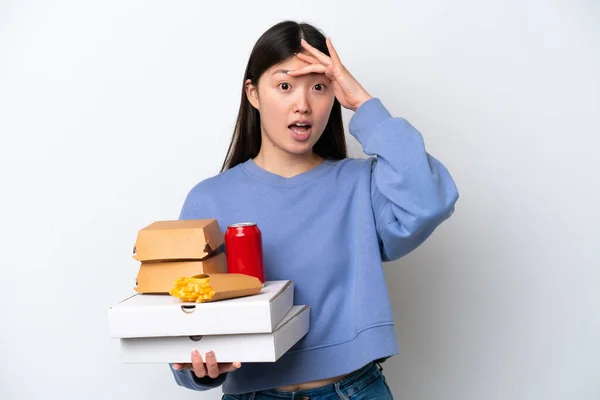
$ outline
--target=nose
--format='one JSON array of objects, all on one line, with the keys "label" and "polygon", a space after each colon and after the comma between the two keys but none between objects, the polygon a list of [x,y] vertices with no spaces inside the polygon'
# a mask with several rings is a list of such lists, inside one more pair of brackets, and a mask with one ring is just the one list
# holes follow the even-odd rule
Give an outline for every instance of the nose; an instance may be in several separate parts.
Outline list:
[{"label": "nose", "polygon": [[308,95],[305,90],[299,90],[298,89],[297,94],[295,101],[294,110],[295,113],[306,114],[310,113],[310,106],[309,102]]}]

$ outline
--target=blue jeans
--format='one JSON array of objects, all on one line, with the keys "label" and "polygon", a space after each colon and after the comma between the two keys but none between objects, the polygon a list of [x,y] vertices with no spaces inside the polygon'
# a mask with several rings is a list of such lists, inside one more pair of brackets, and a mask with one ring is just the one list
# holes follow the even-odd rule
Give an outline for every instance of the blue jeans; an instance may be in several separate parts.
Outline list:
[{"label": "blue jeans", "polygon": [[293,392],[289,392],[277,390],[268,390],[237,395],[224,395],[221,400],[274,400],[278,399],[299,400],[394,400],[385,378],[379,365],[373,362],[332,384],[323,387]]}]

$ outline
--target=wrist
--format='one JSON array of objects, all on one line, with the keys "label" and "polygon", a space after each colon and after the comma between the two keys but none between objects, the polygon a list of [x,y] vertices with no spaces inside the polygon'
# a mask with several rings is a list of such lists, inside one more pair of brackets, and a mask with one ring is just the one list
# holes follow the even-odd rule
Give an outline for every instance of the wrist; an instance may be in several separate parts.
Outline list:
[{"label": "wrist", "polygon": [[359,98],[359,99],[356,103],[354,108],[353,109],[354,112],[363,104],[367,101],[373,98],[372,96],[365,92],[365,94]]}]

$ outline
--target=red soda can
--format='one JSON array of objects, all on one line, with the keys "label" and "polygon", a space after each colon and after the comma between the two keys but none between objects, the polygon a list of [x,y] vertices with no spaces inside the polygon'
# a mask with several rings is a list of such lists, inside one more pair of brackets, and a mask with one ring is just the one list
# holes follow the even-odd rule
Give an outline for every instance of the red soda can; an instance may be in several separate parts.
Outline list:
[{"label": "red soda can", "polygon": [[233,224],[228,226],[225,236],[225,244],[228,272],[244,274],[256,277],[264,284],[265,283],[262,242],[262,235],[256,223],[250,222]]}]

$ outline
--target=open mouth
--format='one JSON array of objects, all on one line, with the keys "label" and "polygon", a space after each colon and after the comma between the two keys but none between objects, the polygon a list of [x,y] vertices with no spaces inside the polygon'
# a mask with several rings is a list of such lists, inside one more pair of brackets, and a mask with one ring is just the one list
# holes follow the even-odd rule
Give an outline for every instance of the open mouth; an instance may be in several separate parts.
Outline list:
[{"label": "open mouth", "polygon": [[292,133],[292,134],[296,140],[307,140],[310,135],[312,125],[308,123],[293,123],[295,124],[288,125],[288,127]]},{"label": "open mouth", "polygon": [[304,135],[308,133],[309,132],[311,128],[311,124],[305,123],[307,124],[301,123],[296,123],[288,126],[289,129],[293,132],[298,135]]}]

